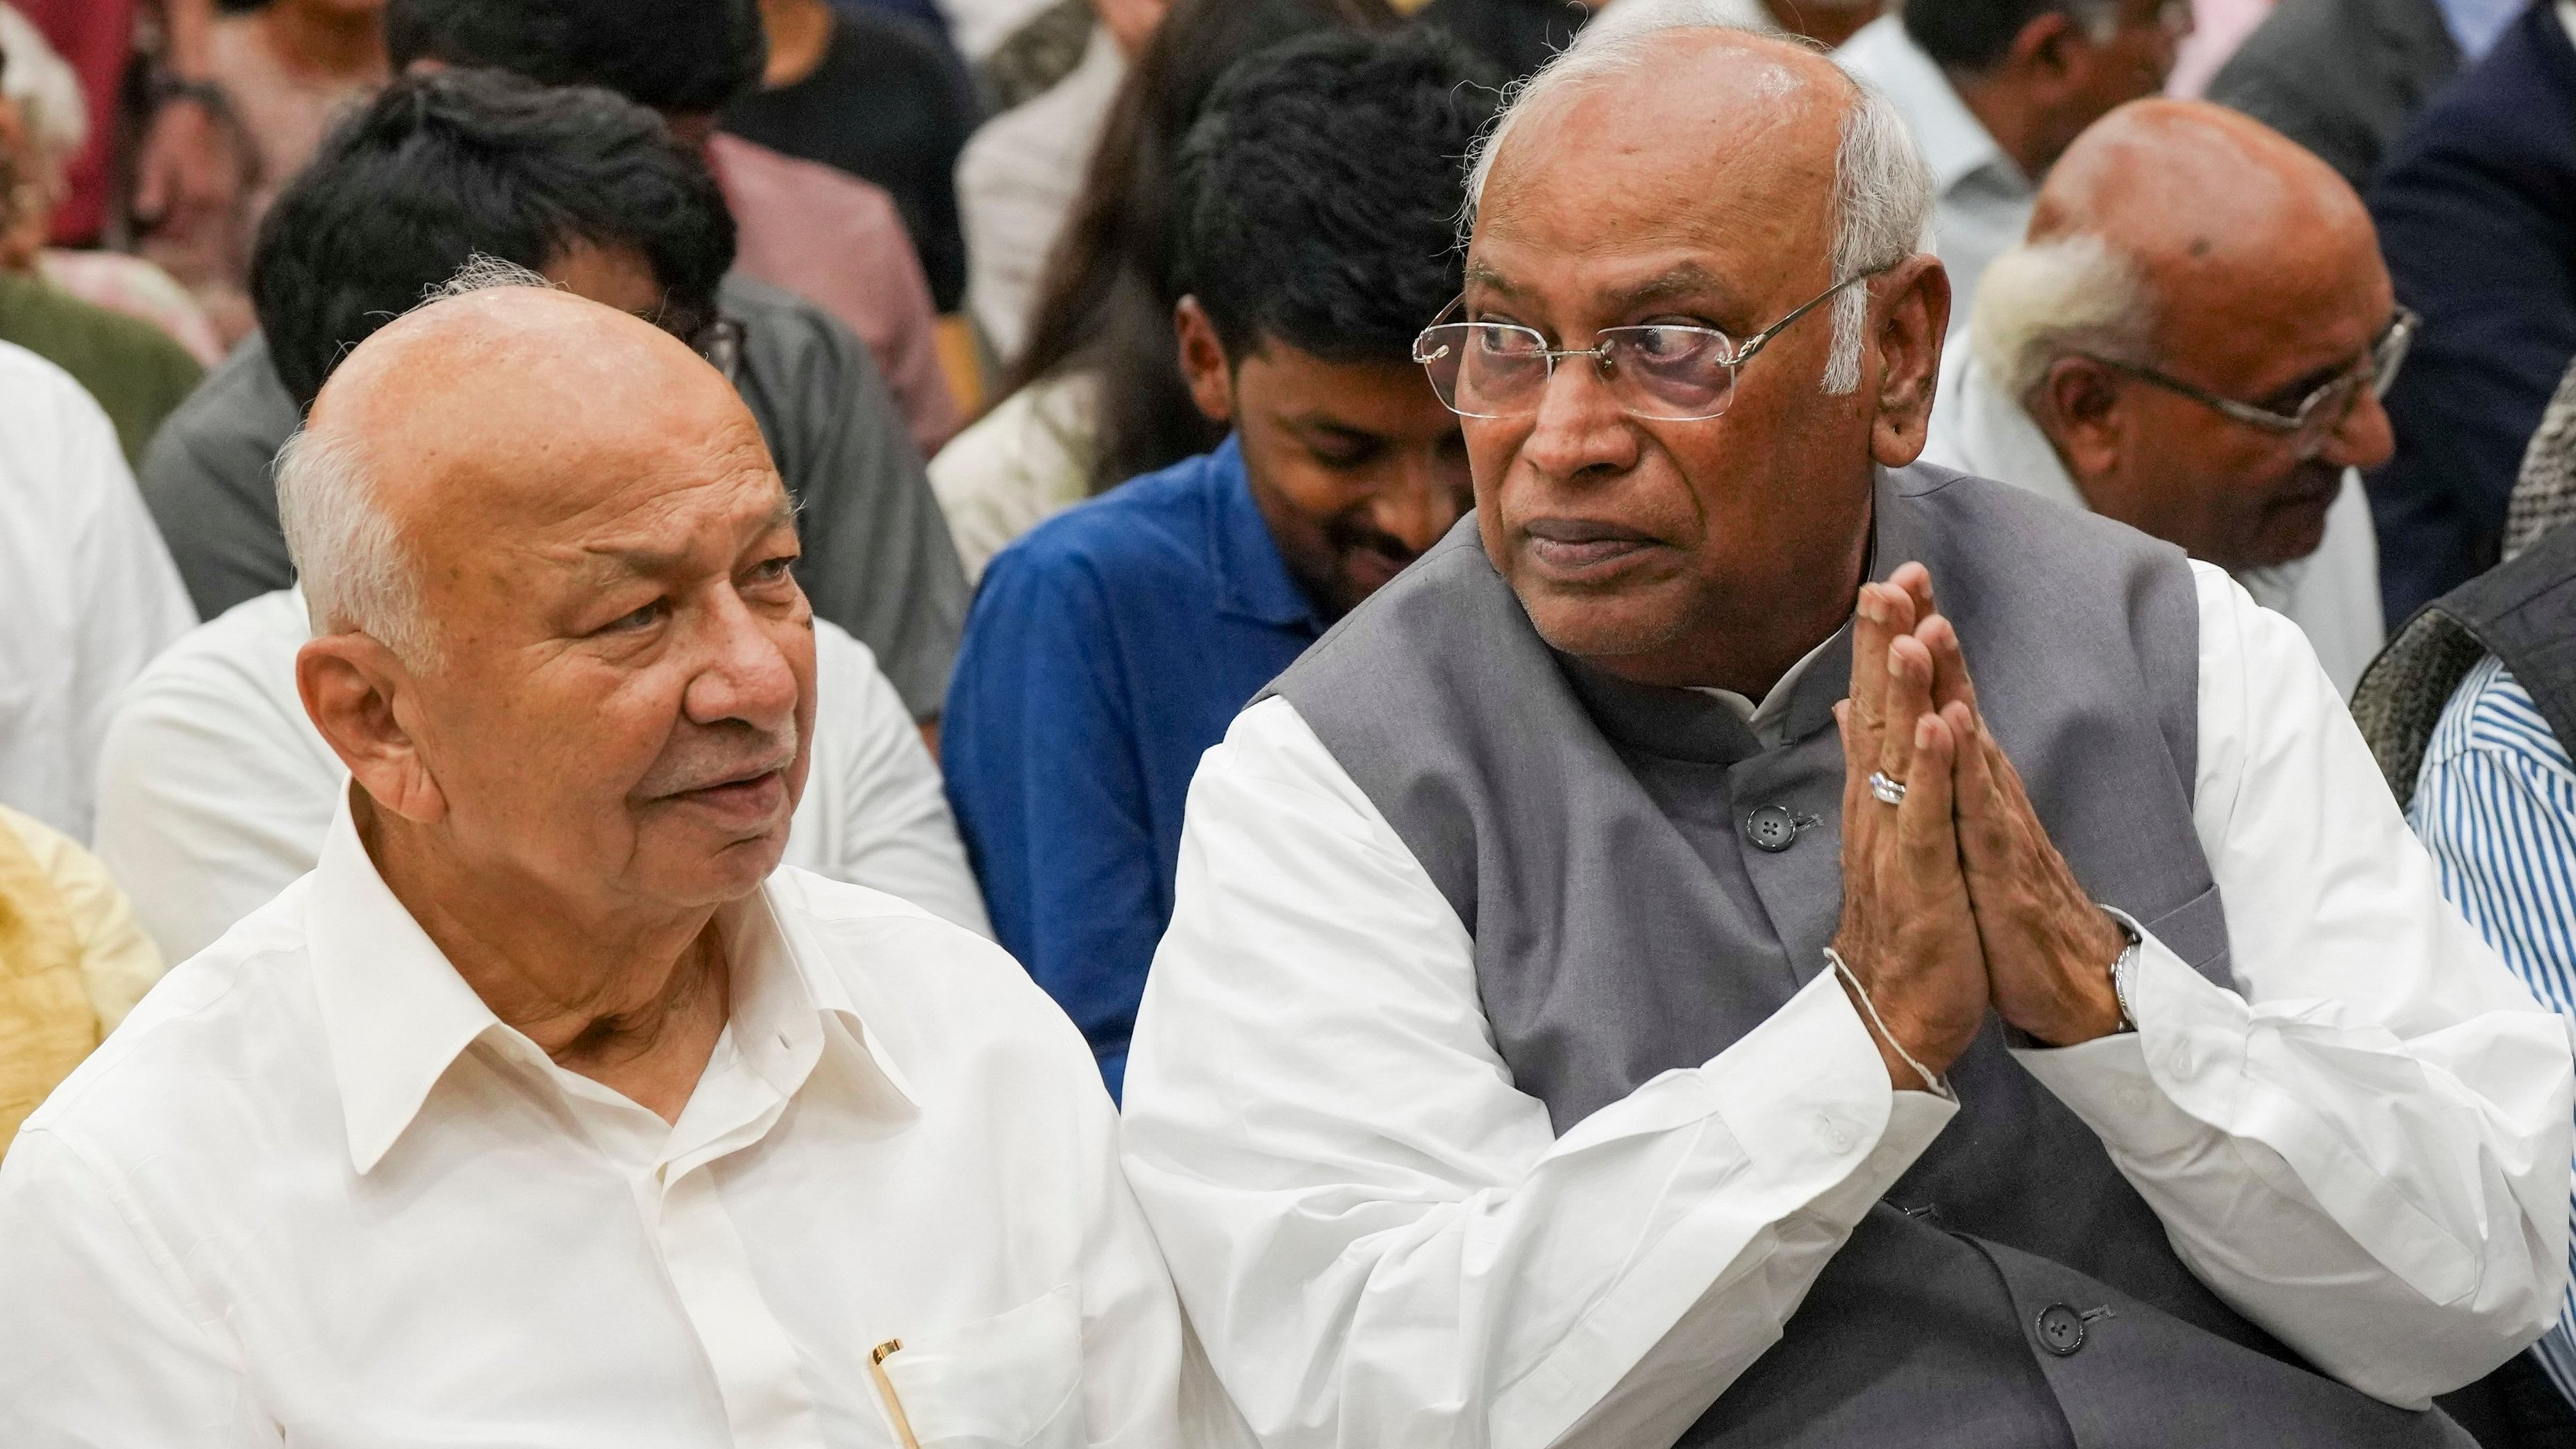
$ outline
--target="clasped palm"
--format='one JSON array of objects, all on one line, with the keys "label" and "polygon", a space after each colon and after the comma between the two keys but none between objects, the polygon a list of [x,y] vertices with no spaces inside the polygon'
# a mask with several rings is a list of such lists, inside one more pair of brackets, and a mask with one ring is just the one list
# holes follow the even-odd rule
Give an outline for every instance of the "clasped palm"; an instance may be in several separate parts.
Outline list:
[{"label": "clasped palm", "polygon": [[[2017,771],[1985,727],[1956,631],[1937,611],[1928,570],[1908,562],[1885,583],[1863,584],[1854,618],[1850,696],[1835,709],[1845,751],[1843,814],[1843,911],[1834,944],[1896,1042],[1878,1042],[1896,1085],[1920,1086],[1905,1056],[1943,1073],[1975,1037],[1990,1006],[2007,1022],[2048,1045],[2073,1045],[2117,1030],[2120,1012],[2108,973],[2125,940],[2118,925],[2086,894],[2033,811]],[[1904,786],[1900,804],[1885,804],[1869,787],[1873,772]]]}]

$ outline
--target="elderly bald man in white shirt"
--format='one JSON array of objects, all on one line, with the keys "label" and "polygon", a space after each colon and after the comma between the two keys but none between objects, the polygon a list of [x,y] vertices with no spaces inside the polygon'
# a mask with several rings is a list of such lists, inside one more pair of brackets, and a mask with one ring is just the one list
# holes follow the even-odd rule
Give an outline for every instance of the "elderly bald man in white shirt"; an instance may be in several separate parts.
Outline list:
[{"label": "elderly bald man in white shirt", "polygon": [[279,468],[280,509],[318,630],[296,660],[302,702],[354,778],[313,873],[169,977],[25,1124],[0,1176],[0,1442],[165,1444],[1130,1445],[1174,1444],[1183,1333],[1166,1274],[1114,1158],[1114,1114],[1079,1034],[996,946],[892,897],[778,866],[811,765],[817,678],[811,612],[794,578],[794,513],[753,420],[718,372],[649,322],[524,283],[435,301],[355,349]]},{"label": "elderly bald man in white shirt", "polygon": [[[295,659],[313,631],[301,591],[289,589],[247,600],[180,638],[118,694],[100,748],[93,849],[133,898],[138,919],[171,963],[189,958],[315,865],[350,776],[296,694]],[[786,863],[822,876],[886,892],[987,937],[992,931],[935,765],[899,696],[867,646],[827,620],[816,618],[817,695],[812,768],[788,837]]]},{"label": "elderly bald man in white shirt", "polygon": [[1926,458],[2118,519],[2228,570],[2256,601],[2299,624],[2337,688],[2348,694],[2385,639],[2376,538],[2360,473],[2392,454],[2391,422],[2379,402],[2403,361],[2414,323],[2397,305],[2369,216],[2354,190],[2313,154],[2244,114],[2204,102],[2148,100],[2117,109],[2083,135],[2049,175],[2026,243],[1990,266],[1971,328],[1947,349]]},{"label": "elderly bald man in white shirt", "polygon": [[2296,630],[2170,544],[1997,483],[1918,463],[1947,316],[1943,264],[1917,252],[1932,181],[1889,106],[1805,48],[1708,24],[1714,6],[1683,4],[1541,70],[1480,148],[1464,297],[1416,343],[1435,391],[1463,415],[1477,513],[1304,654],[1207,754],[1191,785],[1173,915],[1142,1001],[1124,1099],[1128,1165],[1208,1355],[1269,1449],[1370,1444],[1810,1447],[2262,1444],[2271,1449],[2467,1444],[2430,1398],[2484,1375],[2552,1322],[2567,1271],[2570,1039],[2443,898],[2347,713]]}]

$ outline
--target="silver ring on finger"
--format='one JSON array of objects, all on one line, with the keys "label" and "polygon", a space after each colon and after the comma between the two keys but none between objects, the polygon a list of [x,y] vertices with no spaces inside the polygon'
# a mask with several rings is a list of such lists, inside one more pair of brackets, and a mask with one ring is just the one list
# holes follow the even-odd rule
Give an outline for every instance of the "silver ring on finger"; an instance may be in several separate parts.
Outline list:
[{"label": "silver ring on finger", "polygon": [[1907,787],[1903,782],[1892,779],[1882,771],[1874,771],[1868,778],[1868,786],[1874,798],[1885,805],[1900,806],[1906,797]]}]

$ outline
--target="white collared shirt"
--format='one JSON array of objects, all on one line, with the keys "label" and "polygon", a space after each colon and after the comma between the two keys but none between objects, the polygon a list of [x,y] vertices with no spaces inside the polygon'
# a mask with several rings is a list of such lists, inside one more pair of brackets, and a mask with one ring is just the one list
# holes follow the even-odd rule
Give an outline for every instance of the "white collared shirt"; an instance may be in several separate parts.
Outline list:
[{"label": "white collared shirt", "polygon": [[1162,1262],[1118,1170],[1114,1113],[1081,1035],[998,947],[889,896],[788,869],[717,917],[732,971],[729,1026],[675,1125],[553,1061],[488,1009],[385,886],[343,810],[314,872],[165,981],[29,1120],[0,1171],[0,1441],[17,1449],[79,1444],[224,1446],[453,1444],[886,1448],[896,1442],[868,1365],[873,1346],[901,1340],[884,1364],[921,1445],[1173,1445],[1183,1334]]},{"label": "white collared shirt", "polygon": [[182,582],[137,490],[109,418],[70,374],[15,344],[0,343],[0,804],[35,817],[81,843],[92,837],[92,788],[98,748],[115,695],[150,659],[196,621]]},{"label": "white collared shirt", "polygon": [[[300,592],[286,589],[246,601],[184,636],[119,696],[100,751],[95,851],[127,889],[147,930],[174,964],[203,948],[314,865],[348,773],[305,713],[295,682],[295,659],[311,630]],[[989,937],[991,930],[936,769],[900,697],[863,644],[819,617],[815,622],[818,696],[810,774],[793,821],[785,862],[825,876],[889,892]]]},{"label": "white collared shirt", "polygon": [[1891,12],[1861,28],[1834,53],[1838,63],[1884,90],[1907,123],[1932,173],[1936,195],[1934,249],[1948,272],[1953,296],[1949,327],[1954,338],[1969,319],[1977,285],[1989,263],[2023,241],[2036,202],[2037,184],[2006,154],[1960,96],[1943,70],[1905,31],[1899,11]]},{"label": "white collared shirt", "polygon": [[[2236,577],[2258,604],[2285,615],[2300,627],[2337,690],[2347,697],[2386,639],[2375,530],[2365,488],[2357,470],[2346,469],[2338,496],[2330,506],[2318,551],[2283,565],[2246,571]],[[1953,335],[1946,346],[1924,460],[2008,484],[2088,512],[2089,504],[2047,437],[2020,403],[2006,395],[1976,351],[1974,331]]]},{"label": "white collared shirt", "polygon": [[[1768,1347],[1859,1218],[1946,1126],[1957,1108],[1926,1092],[1895,1092],[1871,1038],[1830,972],[1705,1065],[1664,1073],[1557,1137],[1543,1102],[1516,1089],[1481,1010],[1472,938],[1427,872],[1285,698],[1251,707],[1201,765],[1190,792],[1173,919],[1147,983],[1125,1088],[1127,1164],[1207,1353],[1268,1449],[1391,1444],[1668,1444]],[[2215,985],[2150,937],[2133,984],[2138,1031],[2014,1057],[2094,1130],[2197,1274],[2240,1312],[2355,1389],[2408,1406],[2479,1377],[2553,1322],[2567,1270],[2570,1038],[2447,903],[2333,688],[2297,631],[2211,567],[2194,564],[2200,612],[2196,832],[2222,895],[2236,989]]]}]

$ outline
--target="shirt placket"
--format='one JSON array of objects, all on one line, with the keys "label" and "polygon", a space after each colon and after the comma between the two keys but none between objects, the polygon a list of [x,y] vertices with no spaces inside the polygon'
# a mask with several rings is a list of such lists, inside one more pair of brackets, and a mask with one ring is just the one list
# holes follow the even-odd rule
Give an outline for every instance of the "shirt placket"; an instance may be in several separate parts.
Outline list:
[{"label": "shirt placket", "polygon": [[635,1182],[638,1207],[657,1244],[668,1279],[697,1338],[718,1389],[734,1445],[741,1449],[817,1449],[824,1444],[819,1418],[794,1345],[768,1305],[714,1171],[716,1161],[759,1140],[784,1110],[785,1100],[756,1079],[727,1073],[722,1089],[742,1113],[739,1123],[692,1147],[673,1141],[671,1152]]}]

